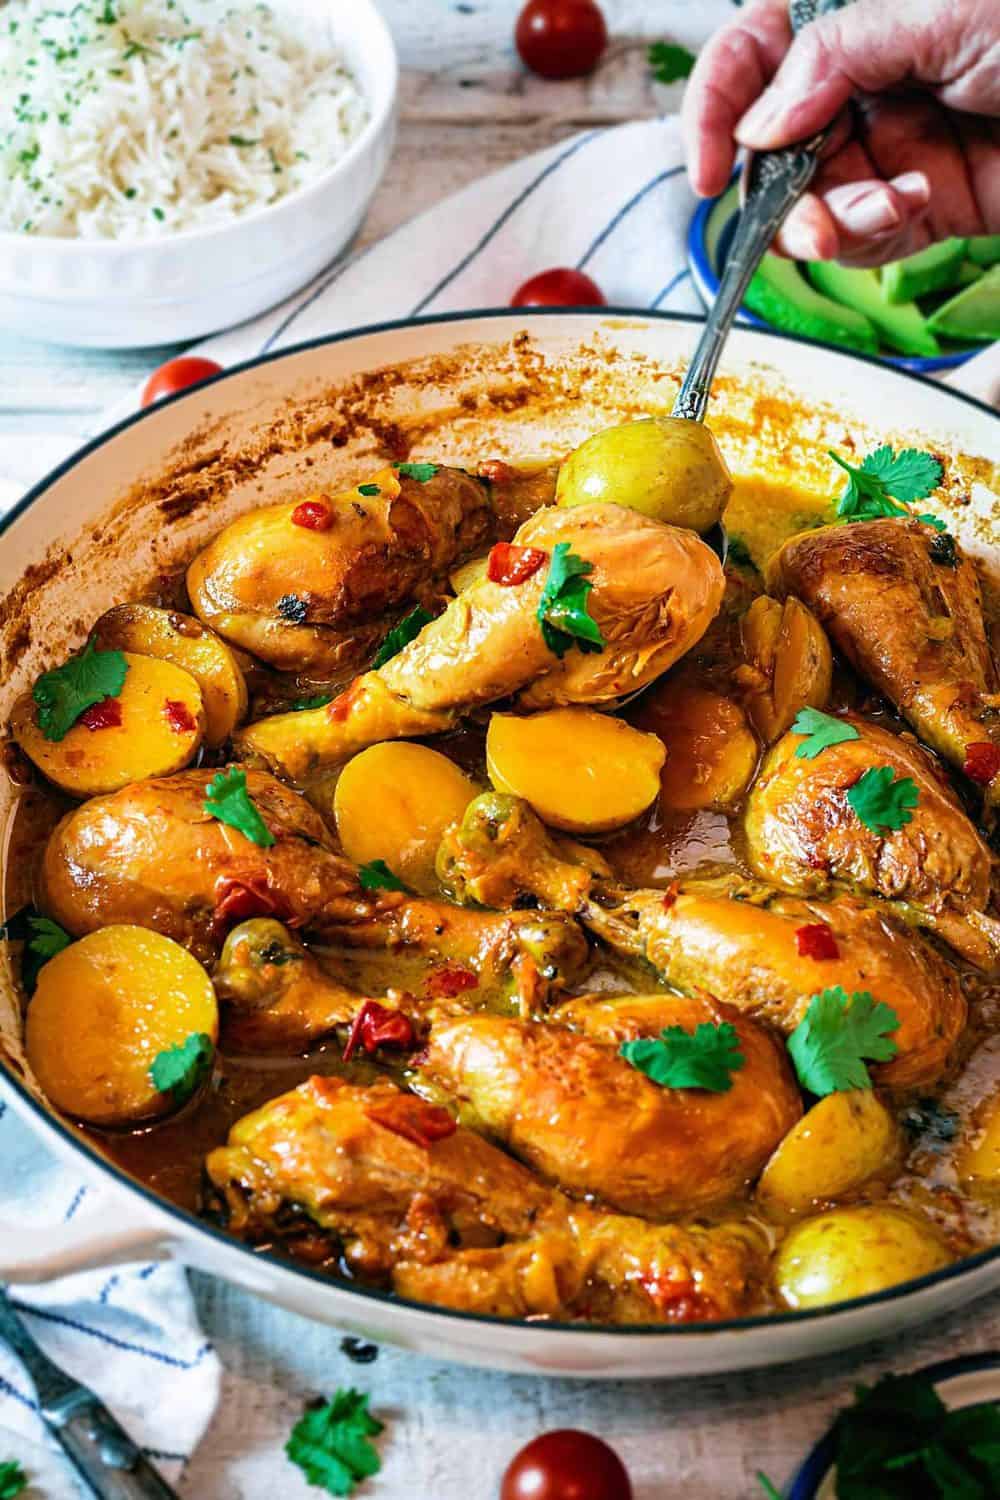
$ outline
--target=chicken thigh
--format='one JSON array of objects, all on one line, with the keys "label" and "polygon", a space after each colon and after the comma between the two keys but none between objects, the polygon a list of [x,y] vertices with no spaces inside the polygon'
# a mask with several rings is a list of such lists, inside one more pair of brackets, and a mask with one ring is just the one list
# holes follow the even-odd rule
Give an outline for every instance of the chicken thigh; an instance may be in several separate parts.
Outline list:
[{"label": "chicken thigh", "polygon": [[766,1274],[767,1241],[752,1225],[654,1225],[574,1204],[438,1108],[385,1082],[363,1088],[332,1078],[315,1077],[235,1124],[225,1145],[207,1156],[206,1173],[234,1231],[255,1240],[284,1239],[332,1260],[340,1256],[353,1273],[386,1281],[403,1297],[499,1316],[589,1317],[617,1323],[698,1321],[730,1317],[743,1310]]},{"label": "chicken thigh", "polygon": [[[465,591],[384,666],[357,679],[347,691],[324,708],[266,718],[243,729],[235,738],[236,755],[299,782],[378,740],[430,734],[450,729],[465,710],[508,697],[526,711],[567,704],[611,705],[655,679],[699,640],[720,607],[725,579],[717,557],[694,532],[671,527],[613,504],[543,509],[518,528],[515,544],[545,553],[545,564],[519,584],[504,584],[486,579]],[[560,657],[548,644],[537,615],[552,552],[560,542],[592,565],[588,609],[605,642],[599,649],[569,649]]]}]

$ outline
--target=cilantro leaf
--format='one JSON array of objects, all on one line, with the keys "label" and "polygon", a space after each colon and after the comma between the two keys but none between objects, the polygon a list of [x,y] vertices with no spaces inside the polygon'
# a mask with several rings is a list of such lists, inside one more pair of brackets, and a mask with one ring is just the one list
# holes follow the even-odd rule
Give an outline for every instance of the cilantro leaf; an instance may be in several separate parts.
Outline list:
[{"label": "cilantro leaf", "polygon": [[373,497],[378,496],[381,492],[380,486],[373,483],[367,483],[358,485],[358,493],[366,497]]},{"label": "cilantro leaf", "polygon": [[866,827],[875,832],[897,831],[912,821],[912,811],[919,803],[919,789],[909,777],[896,778],[892,767],[884,765],[867,769],[860,778],[847,792],[847,802],[860,820]]},{"label": "cilantro leaf", "polygon": [[369,890],[384,889],[407,892],[408,888],[391,870],[384,860],[378,859],[362,865],[359,869],[359,879],[362,889]]},{"label": "cilantro leaf", "polygon": [[0,1500],[13,1500],[27,1487],[28,1481],[27,1475],[19,1462],[14,1460],[0,1461]]},{"label": "cilantro leaf", "polygon": [[215,1050],[211,1037],[204,1033],[191,1033],[183,1044],[161,1051],[150,1066],[149,1075],[154,1086],[160,1093],[170,1093],[176,1106],[180,1107],[199,1089],[211,1071]]},{"label": "cilantro leaf", "polygon": [[329,1402],[307,1410],[293,1428],[285,1448],[287,1457],[302,1470],[309,1484],[326,1490],[328,1494],[341,1497],[350,1496],[358,1482],[377,1473],[381,1466],[379,1456],[369,1440],[383,1431],[383,1424],[368,1412],[368,1396],[352,1389],[338,1389]]},{"label": "cilantro leaf", "polygon": [[650,45],[647,52],[647,60],[656,80],[665,84],[669,84],[689,76],[695,65],[696,58],[687,48],[673,43],[658,41]]},{"label": "cilantro leaf", "polygon": [[593,569],[592,563],[573,554],[567,541],[555,544],[537,613],[546,645],[560,660],[575,644],[583,653],[604,651],[605,641],[598,626],[588,612],[588,597],[593,585],[587,576]]},{"label": "cilantro leaf", "polygon": [[[928,497],[940,485],[943,473],[940,463],[930,454],[907,448],[896,452],[886,444],[864,458],[860,466],[853,465],[829,449],[827,454],[849,475],[847,487],[837,503],[837,515],[847,521],[860,521],[878,518],[910,515],[907,503]],[[916,518],[944,530],[943,524],[927,514]]]},{"label": "cilantro leaf", "polygon": [[21,980],[27,993],[32,994],[36,988],[39,971],[54,956],[72,943],[73,939],[60,925],[29,906],[18,911],[0,927],[0,936],[10,941],[21,941],[24,945],[21,958]]},{"label": "cilantro leaf", "polygon": [[98,651],[91,638],[78,656],[71,658],[61,666],[43,673],[34,684],[33,696],[37,709],[37,722],[46,740],[61,741],[86,709],[110,697],[117,697],[122,690],[127,672],[126,656],[120,651]]},{"label": "cilantro leaf", "polygon": [[825,749],[838,744],[860,739],[859,731],[852,725],[812,707],[805,707],[799,711],[792,725],[792,732],[808,737],[794,750],[796,758],[814,759]]},{"label": "cilantro leaf", "polygon": [[870,1089],[872,1084],[864,1059],[882,1062],[891,1060],[899,1050],[888,1034],[898,1029],[899,1018],[892,1008],[875,1000],[868,991],[854,992],[849,998],[841,986],[834,986],[811,996],[806,1014],[788,1039],[788,1048],[802,1086],[817,1095],[854,1089]]},{"label": "cilantro leaf", "polygon": [[332,699],[332,694],[318,694],[294,700],[284,709],[278,711],[300,712],[326,706]]},{"label": "cilantro leaf", "polygon": [[431,621],[434,616],[418,605],[387,633],[372,662],[372,670],[378,669],[393,657],[418,635],[425,625]]},{"label": "cilantro leaf", "polygon": [[235,766],[216,774],[209,785],[202,810],[227,825],[234,828],[260,847],[272,847],[276,841],[247,792],[247,780],[245,772]]},{"label": "cilantro leaf", "polygon": [[622,1043],[619,1050],[623,1058],[655,1083],[669,1088],[700,1088],[712,1092],[727,1092],[732,1086],[731,1073],[744,1067],[745,1058],[739,1049],[738,1035],[732,1024],[725,1022],[717,1025],[700,1023],[692,1034],[677,1026],[665,1028],[658,1039],[645,1038]]},{"label": "cilantro leaf", "polygon": [[394,464],[393,468],[402,476],[411,478],[420,483],[426,483],[438,473],[440,466],[429,462],[403,462]]}]

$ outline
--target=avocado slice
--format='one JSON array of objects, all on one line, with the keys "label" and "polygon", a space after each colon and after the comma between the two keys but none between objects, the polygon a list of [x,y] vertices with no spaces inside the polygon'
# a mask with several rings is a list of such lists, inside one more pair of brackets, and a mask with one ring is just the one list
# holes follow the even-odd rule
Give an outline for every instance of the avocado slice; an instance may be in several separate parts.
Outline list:
[{"label": "avocado slice", "polygon": [[878,337],[872,323],[862,314],[822,295],[809,284],[794,262],[769,253],[764,258],[751,281],[744,299],[747,306],[770,324],[782,330],[867,353],[877,353]]},{"label": "avocado slice", "polygon": [[913,301],[891,306],[883,299],[879,275],[875,270],[847,268],[835,262],[811,261],[808,265],[810,277],[819,290],[865,315],[873,324],[887,344],[905,354],[921,356],[932,356],[940,353],[940,348],[921,311]]},{"label": "avocado slice", "polygon": [[910,256],[882,267],[881,286],[886,302],[897,305],[954,285],[956,275],[966,252],[967,240],[963,238],[952,238],[933,244]]},{"label": "avocado slice", "polygon": [[1000,235],[986,236],[969,238],[967,252],[970,258],[978,264],[988,267],[1000,261]]},{"label": "avocado slice", "polygon": [[965,287],[936,310],[928,320],[928,327],[947,337],[962,341],[991,341],[1000,338],[1000,263],[990,269],[975,283]]},{"label": "avocado slice", "polygon": [[985,268],[966,257],[959,266],[954,279],[954,287],[959,288],[966,287],[981,279],[985,273]]}]

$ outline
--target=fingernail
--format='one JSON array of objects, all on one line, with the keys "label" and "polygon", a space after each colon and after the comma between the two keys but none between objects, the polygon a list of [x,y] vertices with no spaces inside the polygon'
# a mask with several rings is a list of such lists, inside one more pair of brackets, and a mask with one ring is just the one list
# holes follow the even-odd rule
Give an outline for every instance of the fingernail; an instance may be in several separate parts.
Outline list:
[{"label": "fingernail", "polygon": [[776,89],[769,89],[760,97],[738,123],[736,130],[737,138],[741,140],[766,137],[787,109],[787,99]]},{"label": "fingernail", "polygon": [[842,226],[851,234],[860,238],[884,234],[898,228],[901,222],[901,215],[890,192],[883,186],[866,190],[846,203],[837,205],[837,216]]},{"label": "fingernail", "polygon": [[890,185],[914,207],[926,205],[930,200],[931,193],[930,184],[925,174],[919,171],[912,171],[900,175],[890,180]]}]

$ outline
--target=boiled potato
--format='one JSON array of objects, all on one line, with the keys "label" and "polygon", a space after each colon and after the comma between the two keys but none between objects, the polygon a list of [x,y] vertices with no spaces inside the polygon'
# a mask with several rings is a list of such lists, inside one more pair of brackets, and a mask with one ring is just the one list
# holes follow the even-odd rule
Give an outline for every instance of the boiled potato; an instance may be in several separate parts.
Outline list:
[{"label": "boiled potato", "polygon": [[205,713],[205,744],[212,749],[221,745],[246,714],[248,699],[245,679],[230,647],[195,617],[139,603],[126,603],[109,610],[96,624],[93,634],[99,649],[115,649],[169,661],[189,672],[201,687]]},{"label": "boiled potato", "polygon": [[95,1125],[122,1127],[168,1114],[179,1102],[172,1093],[159,1092],[149,1071],[160,1054],[185,1045],[190,1038],[207,1037],[213,1048],[218,1036],[218,1012],[213,986],[206,971],[182,946],[159,934],[138,926],[120,925],[101,928],[61,951],[43,966],[27,1013],[26,1047],[29,1064],[47,1097],[66,1114]]},{"label": "boiled potato", "polygon": [[459,594],[483,581],[486,577],[488,565],[488,555],[469,560],[453,570],[449,576],[449,581],[455,594]]},{"label": "boiled potato", "polygon": [[551,710],[528,717],[492,714],[486,744],[488,774],[495,789],[525,799],[548,825],[571,832],[594,833],[622,827],[643,812],[656,798],[664,755],[663,745],[654,735],[640,732],[622,721],[588,708],[571,707]]},{"label": "boiled potato", "polygon": [[799,1309],[822,1306],[872,1294],[899,1283],[928,1274],[950,1263],[952,1256],[932,1225],[905,1210],[889,1205],[836,1208],[804,1221],[792,1229],[780,1246],[774,1263],[774,1284],[783,1302],[790,1308]]},{"label": "boiled potato", "polygon": [[765,595],[756,599],[741,620],[741,637],[746,663],[736,674],[747,690],[746,705],[750,720],[765,742],[772,743],[785,733],[803,707],[824,708],[829,699],[832,677],[832,653],[824,630],[811,612],[798,599],[790,598],[782,603]]},{"label": "boiled potato", "polygon": [[20,748],[52,782],[71,795],[84,798],[111,792],[137,780],[172,774],[186,766],[198,751],[204,734],[205,716],[201,691],[193,675],[170,662],[125,652],[127,672],[119,697],[106,701],[121,722],[88,727],[86,716],[76,721],[61,740],[46,739],[37,722],[37,707],[30,693],[18,700],[11,717],[11,731]]},{"label": "boiled potato", "polygon": [[423,893],[436,891],[435,860],[445,829],[461,818],[478,789],[452,761],[435,750],[416,744],[399,741],[375,744],[362,751],[346,764],[337,781],[334,797],[334,812],[338,834],[347,857],[359,866],[380,859],[407,885]]},{"label": "boiled potato", "polygon": [[666,761],[661,776],[660,798],[663,805],[678,810],[727,807],[740,798],[752,779],[758,761],[758,746],[742,707],[732,699],[689,678],[679,677],[665,680],[644,702],[635,720],[640,727],[657,735],[666,747]]},{"label": "boiled potato", "polygon": [[720,520],[733,486],[729,473],[711,430],[702,423],[670,416],[638,420],[594,434],[569,455],[560,468],[557,483],[557,504],[571,506],[601,501],[629,507],[664,523],[705,531]]},{"label": "boiled potato", "polygon": [[820,1099],[793,1127],[770,1158],[759,1180],[757,1198],[764,1207],[780,1213],[795,1213],[851,1193],[873,1177],[891,1170],[900,1158],[900,1139],[893,1117],[870,1089],[832,1093]]},{"label": "boiled potato", "polygon": [[957,1156],[956,1165],[959,1176],[974,1191],[989,1195],[1000,1194],[1000,1091],[996,1091],[975,1113],[973,1136],[963,1144]]}]

